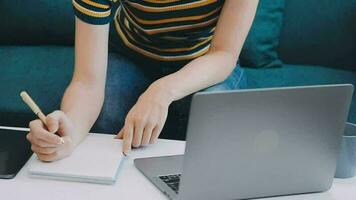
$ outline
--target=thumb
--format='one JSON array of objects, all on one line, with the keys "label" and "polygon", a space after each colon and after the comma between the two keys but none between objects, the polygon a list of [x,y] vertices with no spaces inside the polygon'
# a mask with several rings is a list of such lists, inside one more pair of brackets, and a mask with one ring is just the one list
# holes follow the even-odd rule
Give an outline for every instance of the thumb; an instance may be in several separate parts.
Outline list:
[{"label": "thumb", "polygon": [[61,125],[64,121],[64,117],[65,117],[63,112],[59,111],[55,111],[48,115],[47,114],[46,121],[47,127],[49,132],[54,133],[58,132],[57,134],[62,134],[61,131],[59,131],[60,123]]},{"label": "thumb", "polygon": [[49,114],[46,118],[46,123],[48,131],[52,133],[56,133],[58,131],[59,123],[58,119],[54,117],[53,118],[53,114]]}]

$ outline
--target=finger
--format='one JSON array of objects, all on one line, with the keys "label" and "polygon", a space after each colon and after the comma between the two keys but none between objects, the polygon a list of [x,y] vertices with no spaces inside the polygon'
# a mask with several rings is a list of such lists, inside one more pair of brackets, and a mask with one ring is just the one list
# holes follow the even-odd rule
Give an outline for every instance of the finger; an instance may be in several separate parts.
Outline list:
[{"label": "finger", "polygon": [[161,125],[159,126],[157,126],[153,129],[152,134],[150,140],[150,142],[148,143],[152,144],[156,143],[157,140],[162,130],[163,126]]},{"label": "finger", "polygon": [[133,138],[132,142],[132,146],[136,148],[140,147],[142,139],[143,130],[144,128],[144,124],[142,122],[139,122],[135,123]]},{"label": "finger", "polygon": [[58,154],[55,152],[56,153],[48,154],[37,154],[38,159],[45,162],[49,162],[57,160],[58,158],[57,159]]},{"label": "finger", "polygon": [[126,127],[126,124],[124,128],[123,143],[123,152],[125,155],[129,155],[131,148],[132,141],[133,137],[133,126],[131,125],[127,125]]},{"label": "finger", "polygon": [[52,154],[58,151],[59,149],[55,147],[55,148],[50,147],[48,148],[40,147],[36,145],[32,145],[31,148],[31,150],[37,154],[43,154],[47,155]]},{"label": "finger", "polygon": [[149,144],[152,134],[153,130],[155,126],[149,125],[145,127],[142,138],[142,143],[141,141],[142,146],[147,146]]},{"label": "finger", "polygon": [[124,135],[123,127],[115,137],[115,139],[123,139],[123,133]]},{"label": "finger", "polygon": [[44,127],[42,122],[39,120],[33,120],[35,121],[31,121],[29,125],[30,129],[30,131],[33,135],[35,138],[44,140],[45,141],[49,143],[56,144],[61,144],[61,140],[60,137],[47,131]]},{"label": "finger", "polygon": [[34,136],[33,138],[33,134],[31,132],[27,134],[26,137],[28,141],[32,144],[36,145],[40,147],[58,147],[61,145],[57,144],[49,143],[43,140],[35,138]]}]

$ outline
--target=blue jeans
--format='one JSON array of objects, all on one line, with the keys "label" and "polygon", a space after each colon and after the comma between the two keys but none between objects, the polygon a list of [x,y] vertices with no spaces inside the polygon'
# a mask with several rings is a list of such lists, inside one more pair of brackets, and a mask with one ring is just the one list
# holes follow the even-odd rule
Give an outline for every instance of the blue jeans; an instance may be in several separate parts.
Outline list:
[{"label": "blue jeans", "polygon": [[[179,69],[179,67],[171,67],[166,63],[149,63],[145,60],[144,62],[131,59],[118,53],[113,54],[109,54],[109,60],[108,65],[107,78],[104,104],[100,115],[94,126],[93,131],[115,134],[121,129],[124,124],[126,115],[134,104],[135,104],[138,98],[148,87],[154,81],[168,74],[173,73]],[[160,137],[170,139],[177,139],[184,140],[185,138],[191,95],[180,100],[173,102],[169,108],[168,117]],[[244,76],[244,71],[238,65],[229,77],[223,82],[206,89],[202,91],[211,91],[232,90],[244,88],[246,87],[246,76]]]}]

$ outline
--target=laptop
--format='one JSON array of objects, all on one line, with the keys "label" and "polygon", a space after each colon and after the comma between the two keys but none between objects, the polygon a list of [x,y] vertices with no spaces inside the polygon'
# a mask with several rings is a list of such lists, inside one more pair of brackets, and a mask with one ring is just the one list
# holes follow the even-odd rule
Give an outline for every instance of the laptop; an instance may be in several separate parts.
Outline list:
[{"label": "laptop", "polygon": [[184,155],[135,159],[134,164],[146,177],[171,199],[195,200],[200,199],[208,200],[225,199],[245,199],[327,191],[331,187],[336,167],[336,163],[342,136],[352,97],[353,85],[334,85],[261,89],[208,93],[198,93],[193,96],[188,126],[186,147]]}]

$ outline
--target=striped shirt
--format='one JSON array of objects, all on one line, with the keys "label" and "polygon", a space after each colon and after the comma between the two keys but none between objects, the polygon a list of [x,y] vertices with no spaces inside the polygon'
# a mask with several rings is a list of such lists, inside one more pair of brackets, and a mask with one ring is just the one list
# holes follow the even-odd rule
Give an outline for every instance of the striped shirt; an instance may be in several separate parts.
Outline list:
[{"label": "striped shirt", "polygon": [[77,17],[86,22],[92,24],[106,24],[113,21],[114,26],[119,37],[125,46],[144,56],[148,57],[155,60],[172,62],[179,61],[188,61],[203,55],[209,50],[210,45],[213,35],[224,1],[225,0],[72,0],[75,13]]}]

